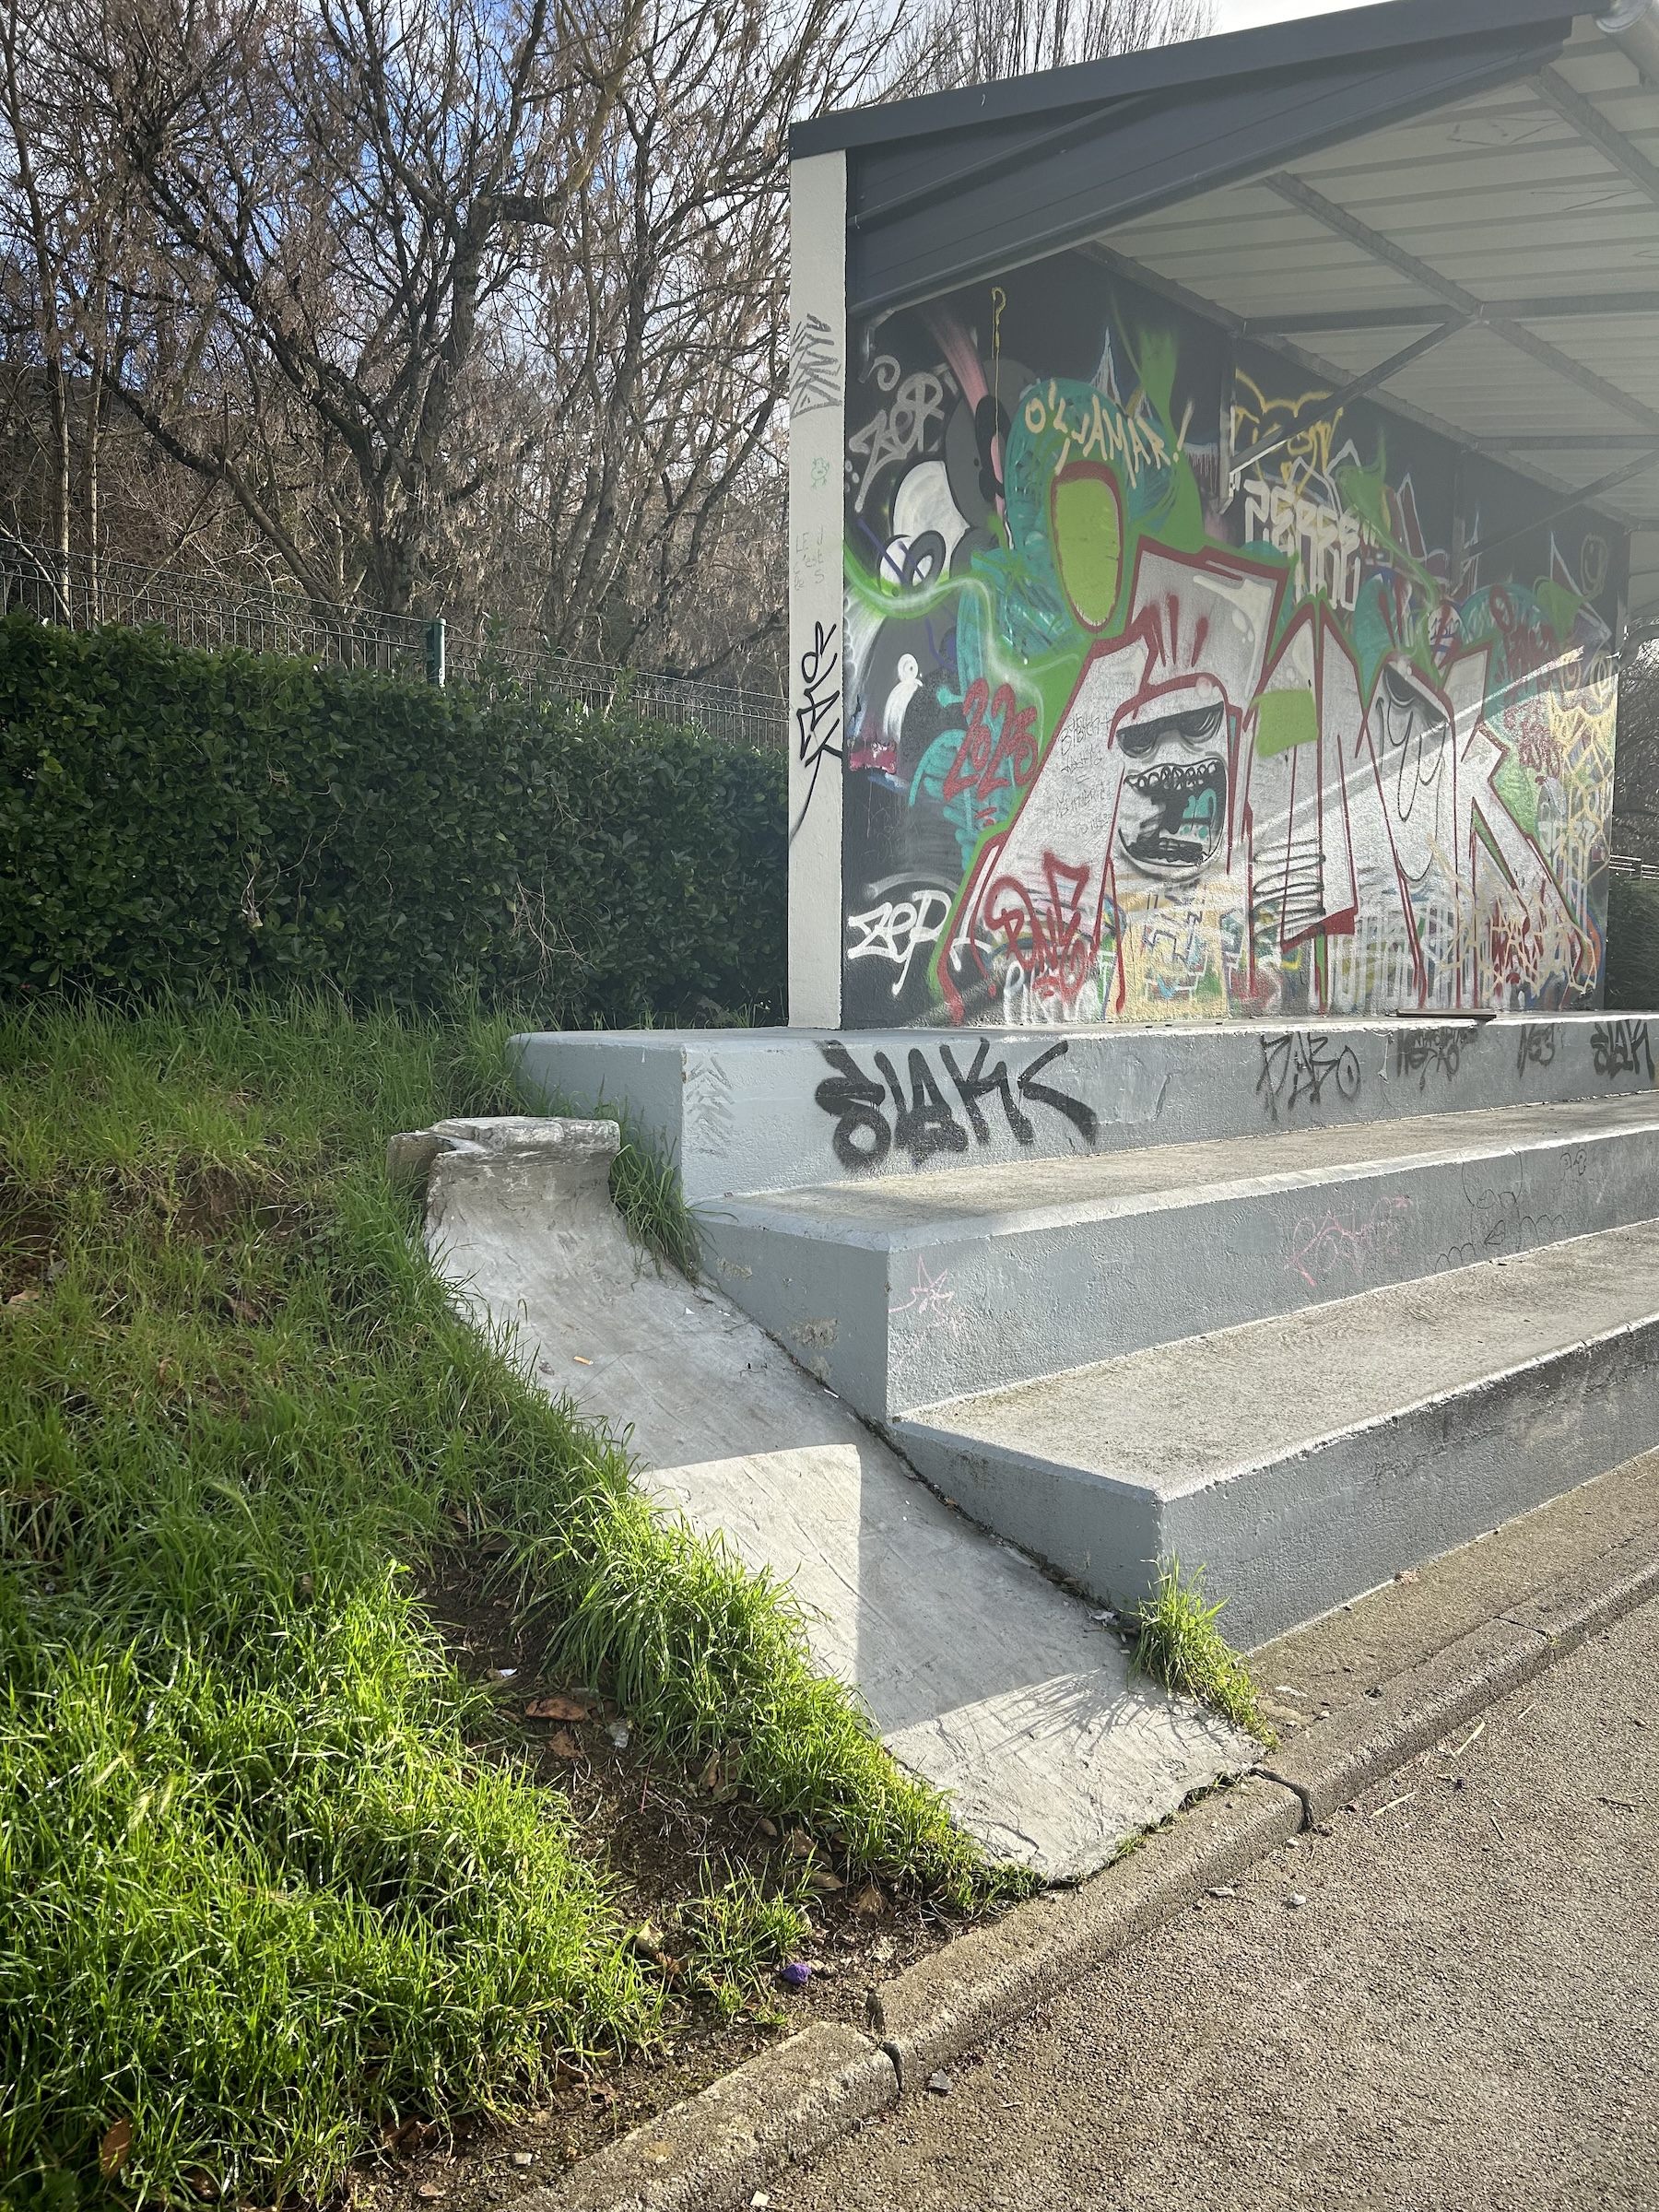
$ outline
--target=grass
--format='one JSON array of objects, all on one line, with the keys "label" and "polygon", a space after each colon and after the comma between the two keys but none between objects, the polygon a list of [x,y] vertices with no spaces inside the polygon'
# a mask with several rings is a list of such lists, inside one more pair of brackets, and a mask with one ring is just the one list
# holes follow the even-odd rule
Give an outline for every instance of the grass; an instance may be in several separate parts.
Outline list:
[{"label": "grass", "polygon": [[[622,1452],[535,1390],[509,1355],[460,1323],[419,1250],[412,1205],[383,1175],[385,1135],[445,1115],[505,1111],[502,1019],[425,1024],[316,1006],[116,1016],[95,1009],[31,1009],[0,1022],[0,2183],[17,2207],[105,2183],[128,2204],[222,2195],[251,2206],[324,2194],[389,2117],[522,2109],[558,2065],[647,2045],[659,2034],[667,1983],[623,1925],[612,1881],[584,1856],[565,1804],[492,1741],[492,1712],[452,1665],[422,1605],[426,1561],[469,1545],[545,1637],[549,1665],[615,1696],[662,1756],[713,1774],[848,1869],[871,1867],[969,1905],[990,1880],[940,1799],[893,1767],[850,1692],[812,1674],[802,1619],[787,1593],[641,1499]],[[774,1900],[701,1906],[705,1966],[789,1939]]]},{"label": "grass", "polygon": [[710,1999],[722,2019],[732,2019],[763,1986],[769,1973],[800,1953],[806,1941],[809,1924],[806,1904],[810,1894],[805,1871],[798,1873],[794,1883],[770,1894],[753,1869],[727,1867],[723,1878],[712,1869],[706,1870],[700,1898],[681,1912],[688,1940],[685,1959],[691,1987]]},{"label": "grass", "polygon": [[692,1217],[684,1198],[678,1172],[671,1161],[661,1157],[623,1111],[618,1113],[622,1141],[609,1175],[611,1198],[633,1239],[658,1257],[694,1279],[700,1269],[699,1247]]},{"label": "grass", "polygon": [[1260,1708],[1257,1689],[1244,1660],[1228,1645],[1216,1623],[1227,1602],[1205,1603],[1203,1567],[1183,1579],[1178,1558],[1159,1561],[1157,1592],[1140,1606],[1134,1621],[1136,1638],[1135,1666],[1171,1690],[1190,1695],[1218,1712],[1271,1749],[1278,1740]]}]

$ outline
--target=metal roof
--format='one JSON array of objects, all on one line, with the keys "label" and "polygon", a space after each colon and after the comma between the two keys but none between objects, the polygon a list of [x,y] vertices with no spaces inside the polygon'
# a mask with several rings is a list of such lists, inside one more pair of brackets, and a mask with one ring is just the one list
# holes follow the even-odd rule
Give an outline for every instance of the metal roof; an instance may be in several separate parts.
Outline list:
[{"label": "metal roof", "polygon": [[1289,355],[1333,386],[1364,386],[1385,405],[1489,453],[1563,498],[1575,493],[1633,531],[1631,613],[1659,611],[1659,88],[1589,17],[1571,18],[1543,0],[1391,0],[1388,4],[821,120],[795,129],[791,152],[847,151],[849,314],[870,315],[1077,245],[1201,312]]}]

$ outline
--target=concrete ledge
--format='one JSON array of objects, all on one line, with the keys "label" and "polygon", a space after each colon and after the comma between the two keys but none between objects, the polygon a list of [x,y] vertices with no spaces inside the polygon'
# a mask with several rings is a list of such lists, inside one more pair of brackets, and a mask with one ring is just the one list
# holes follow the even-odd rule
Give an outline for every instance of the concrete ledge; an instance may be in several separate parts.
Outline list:
[{"label": "concrete ledge", "polygon": [[930,2072],[1053,1996],[1136,1936],[1163,1924],[1213,1885],[1228,1882],[1303,1827],[1302,1807],[1293,1793],[1269,1781],[1255,1779],[1205,1798],[1166,1828],[1154,1831],[1115,1865],[1077,1891],[1048,1893],[998,1923],[964,1936],[870,1994],[867,2020],[897,2070],[901,2094],[924,2086]]},{"label": "concrete ledge", "polygon": [[1374,1783],[1544,1669],[1556,1654],[1548,1637],[1536,1629],[1501,1620],[1482,1626],[1423,1665],[1392,1680],[1339,1714],[1308,1724],[1259,1770],[1295,1792],[1305,1806],[1309,1824],[1320,1826]]},{"label": "concrete ledge", "polygon": [[1630,1609],[1659,1597],[1659,1552],[1650,1551],[1644,1557],[1635,1537],[1605,1563],[1614,1571],[1613,1578],[1589,1592],[1564,1580],[1511,1609],[1503,1618],[1543,1633],[1562,1654],[1588,1637],[1604,1630]]},{"label": "concrete ledge", "polygon": [[891,2104],[898,2096],[897,2075],[887,2054],[851,2027],[822,2023],[769,2050],[696,2096],[577,2164],[559,2183],[516,2199],[510,2212],[681,2212],[681,2208],[747,2206],[752,2192],[788,2160],[808,2155]]}]

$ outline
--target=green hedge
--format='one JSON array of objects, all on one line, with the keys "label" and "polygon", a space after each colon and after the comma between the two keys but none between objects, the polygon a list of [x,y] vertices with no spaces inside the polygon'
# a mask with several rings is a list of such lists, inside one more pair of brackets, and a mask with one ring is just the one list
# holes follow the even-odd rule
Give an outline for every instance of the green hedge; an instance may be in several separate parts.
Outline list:
[{"label": "green hedge", "polygon": [[784,758],[627,717],[261,656],[182,650],[150,629],[72,633],[16,614],[0,627],[0,988],[15,995],[76,988],[137,996],[324,983],[360,1002],[429,1003],[460,987],[532,999],[550,1022],[618,1024],[747,1012],[759,1021],[782,1018],[786,844]]},{"label": "green hedge", "polygon": [[1659,1005],[1659,884],[1618,874],[1610,877],[1604,1004],[1611,1010],[1650,1011]]}]

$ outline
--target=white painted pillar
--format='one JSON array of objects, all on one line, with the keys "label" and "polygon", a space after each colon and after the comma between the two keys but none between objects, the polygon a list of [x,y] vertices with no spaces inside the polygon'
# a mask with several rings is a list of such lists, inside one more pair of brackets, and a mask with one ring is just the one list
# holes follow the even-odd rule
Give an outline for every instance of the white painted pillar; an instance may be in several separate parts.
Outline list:
[{"label": "white painted pillar", "polygon": [[845,286],[845,154],[838,151],[794,160],[791,167],[791,394],[789,435],[789,937],[788,1018],[792,1026],[836,1028],[841,1020],[841,861],[843,718],[842,453],[846,355]]}]

